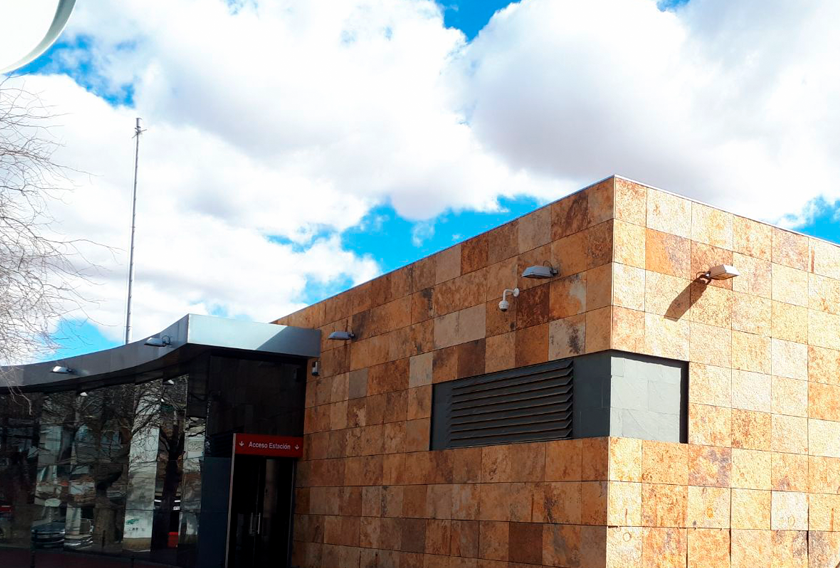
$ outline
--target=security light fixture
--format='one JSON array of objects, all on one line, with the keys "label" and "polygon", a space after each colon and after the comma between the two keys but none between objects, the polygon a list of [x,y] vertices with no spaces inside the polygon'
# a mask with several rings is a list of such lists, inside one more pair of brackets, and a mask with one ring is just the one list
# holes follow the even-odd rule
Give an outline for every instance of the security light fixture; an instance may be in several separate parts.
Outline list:
[{"label": "security light fixture", "polygon": [[527,267],[522,274],[522,277],[534,279],[546,279],[554,277],[558,274],[558,270],[547,264],[543,265],[536,265]]},{"label": "security light fixture", "polygon": [[65,366],[57,366],[59,365],[52,367],[51,372],[57,374],[72,374],[74,373],[73,369],[70,368]]},{"label": "security light fixture", "polygon": [[710,268],[703,276],[709,280],[727,280],[739,276],[740,273],[734,266],[722,264]]},{"label": "security light fixture", "polygon": [[502,312],[506,312],[509,309],[510,305],[509,301],[506,298],[509,293],[514,297],[518,297],[520,291],[517,287],[513,289],[504,289],[502,299],[499,304],[499,308]]},{"label": "security light fixture", "polygon": [[144,341],[144,345],[148,346],[157,347],[163,347],[171,345],[171,339],[168,335],[164,335],[160,337],[150,337]]},{"label": "security light fixture", "polygon": [[316,377],[320,375],[320,368],[319,363],[317,360],[312,363],[311,374]]},{"label": "security light fixture", "polygon": [[354,332],[350,331],[333,331],[328,337],[328,339],[333,340],[339,340],[346,341],[355,338]]},{"label": "security light fixture", "polygon": [[168,380],[164,381],[164,384],[170,386],[174,386],[175,384],[174,380],[172,379],[166,379]]},{"label": "security light fixture", "polygon": [[84,398],[88,397],[88,393],[85,391],[80,391],[78,394],[78,396]]}]

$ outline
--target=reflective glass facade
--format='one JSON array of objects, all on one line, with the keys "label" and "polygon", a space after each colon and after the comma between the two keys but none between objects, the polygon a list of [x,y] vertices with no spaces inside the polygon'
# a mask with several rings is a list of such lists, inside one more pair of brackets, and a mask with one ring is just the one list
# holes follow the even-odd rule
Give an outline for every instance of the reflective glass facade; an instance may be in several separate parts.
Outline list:
[{"label": "reflective glass facade", "polygon": [[[236,432],[301,435],[303,426],[304,364],[291,358],[254,359],[208,353],[171,369],[127,377],[87,390],[24,391],[0,393],[0,546],[130,555],[172,565],[197,566],[202,525],[213,538],[205,555],[224,554],[232,434]],[[213,475],[204,475],[208,458],[212,461]]]}]

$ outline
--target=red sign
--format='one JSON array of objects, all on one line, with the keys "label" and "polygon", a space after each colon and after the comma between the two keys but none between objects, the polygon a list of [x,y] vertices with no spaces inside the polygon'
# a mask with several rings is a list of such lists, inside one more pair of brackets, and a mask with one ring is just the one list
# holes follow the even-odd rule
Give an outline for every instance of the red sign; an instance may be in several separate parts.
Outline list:
[{"label": "red sign", "polygon": [[255,455],[271,457],[292,457],[297,458],[302,456],[303,452],[303,438],[298,437],[278,436],[247,434],[234,434],[234,454]]}]

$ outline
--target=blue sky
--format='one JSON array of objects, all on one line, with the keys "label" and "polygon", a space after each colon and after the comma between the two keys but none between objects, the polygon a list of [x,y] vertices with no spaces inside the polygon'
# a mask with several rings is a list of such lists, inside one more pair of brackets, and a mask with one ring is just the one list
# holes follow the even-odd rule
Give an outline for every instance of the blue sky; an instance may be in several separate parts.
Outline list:
[{"label": "blue sky", "polygon": [[[295,281],[289,293],[295,306],[317,301],[334,294],[371,275],[373,263],[377,272],[390,271],[522,215],[569,190],[604,177],[613,173],[627,175],[679,192],[683,189],[644,175],[622,170],[620,165],[595,166],[564,179],[561,190],[544,189],[544,178],[563,178],[563,168],[575,168],[574,157],[566,166],[540,162],[539,151],[518,155],[519,148],[505,146],[512,137],[510,131],[495,133],[498,124],[506,125],[503,119],[482,125],[482,105],[474,102],[468,106],[470,126],[482,136],[483,159],[504,158],[502,174],[513,180],[524,170],[529,177],[527,182],[537,189],[495,193],[490,196],[453,196],[453,192],[430,196],[429,210],[415,215],[412,208],[425,208],[422,188],[406,197],[398,192],[369,194],[360,186],[358,200],[338,203],[342,197],[336,197],[335,211],[325,213],[329,220],[314,219],[302,222],[299,227],[284,234],[282,227],[265,229],[263,233],[271,234],[270,242],[284,249],[283,253],[296,265],[303,266],[319,246],[323,246],[324,254],[341,252],[343,264],[338,276],[313,275],[313,269],[301,268],[306,277]],[[140,84],[146,97],[152,92],[147,77],[156,72],[153,66],[146,70],[143,78],[125,73],[125,62],[135,63],[133,59],[144,39],[134,39],[128,31],[123,38],[116,31],[113,38],[98,38],[87,13],[78,17],[88,28],[80,24],[42,57],[23,71],[33,75],[66,74],[88,92],[105,101],[125,119],[139,112],[133,109]],[[465,61],[474,58],[470,69],[483,69],[476,63],[494,53],[495,45],[504,43],[497,37],[486,38],[481,32],[496,11],[510,3],[494,0],[462,0],[442,3],[445,27],[463,31],[467,45]],[[106,316],[93,315],[93,321],[74,319],[63,322],[55,337],[62,347],[54,357],[62,357],[119,345],[119,274],[112,278],[115,291],[109,301],[112,307]],[[175,128],[182,123],[191,128],[204,128],[203,143],[215,136],[237,139],[236,123],[227,131],[214,123],[212,107],[209,115],[189,117],[190,108],[180,113],[174,112],[180,92],[188,99],[190,84],[177,85],[170,79],[170,101],[143,109],[145,116],[170,112],[168,128]],[[212,295],[212,285],[205,290],[193,282],[173,290],[172,294],[195,295],[189,301],[170,308],[172,315],[179,310],[193,311],[193,305],[213,314],[256,319],[263,317],[261,312],[237,305],[237,300],[216,300]],[[805,224],[795,227],[801,232],[840,243],[839,203],[817,196],[810,201],[810,209],[815,212]],[[685,191],[694,197],[756,217],[776,215],[779,220],[786,214],[795,217],[802,214],[800,209],[766,211],[760,193],[744,194],[746,202],[726,201],[731,195]],[[200,197],[189,202],[204,216],[197,226],[221,209],[232,207],[222,199],[219,205],[203,203]],[[154,272],[158,288],[165,282],[166,269],[138,264],[138,279],[151,279]],[[658,3],[660,10],[681,11],[688,2],[684,0],[670,0]],[[150,136],[163,129],[159,121],[151,126]],[[166,318],[177,319],[168,312],[154,320],[157,325]],[[453,41],[437,34],[434,39],[444,44]],[[178,280],[177,265],[169,273],[172,280]],[[514,116],[508,124],[523,122],[521,117]],[[134,24],[127,18],[124,29],[130,30]],[[318,132],[305,131],[301,136],[317,136]],[[144,142],[154,147],[156,140],[144,138]],[[154,291],[147,291],[146,296],[151,303]],[[532,41],[529,37],[518,42],[523,45]],[[239,138],[241,144],[248,145],[248,138]],[[158,254],[167,247],[157,245]],[[564,47],[553,44],[545,49]],[[156,161],[146,154],[142,159]],[[179,239],[173,236],[168,242],[173,243]],[[655,117],[658,110],[654,107],[651,111]],[[143,329],[150,334],[156,329]]]}]

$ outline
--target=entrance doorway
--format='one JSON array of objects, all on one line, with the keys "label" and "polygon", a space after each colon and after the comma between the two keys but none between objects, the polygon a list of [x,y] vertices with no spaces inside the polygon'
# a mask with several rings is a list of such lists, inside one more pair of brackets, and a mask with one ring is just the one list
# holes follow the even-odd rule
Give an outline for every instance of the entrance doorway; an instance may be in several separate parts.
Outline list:
[{"label": "entrance doorway", "polygon": [[286,567],[290,566],[292,513],[295,459],[291,458],[276,458],[248,455],[236,455],[234,459],[228,542],[227,568],[270,568]]}]

